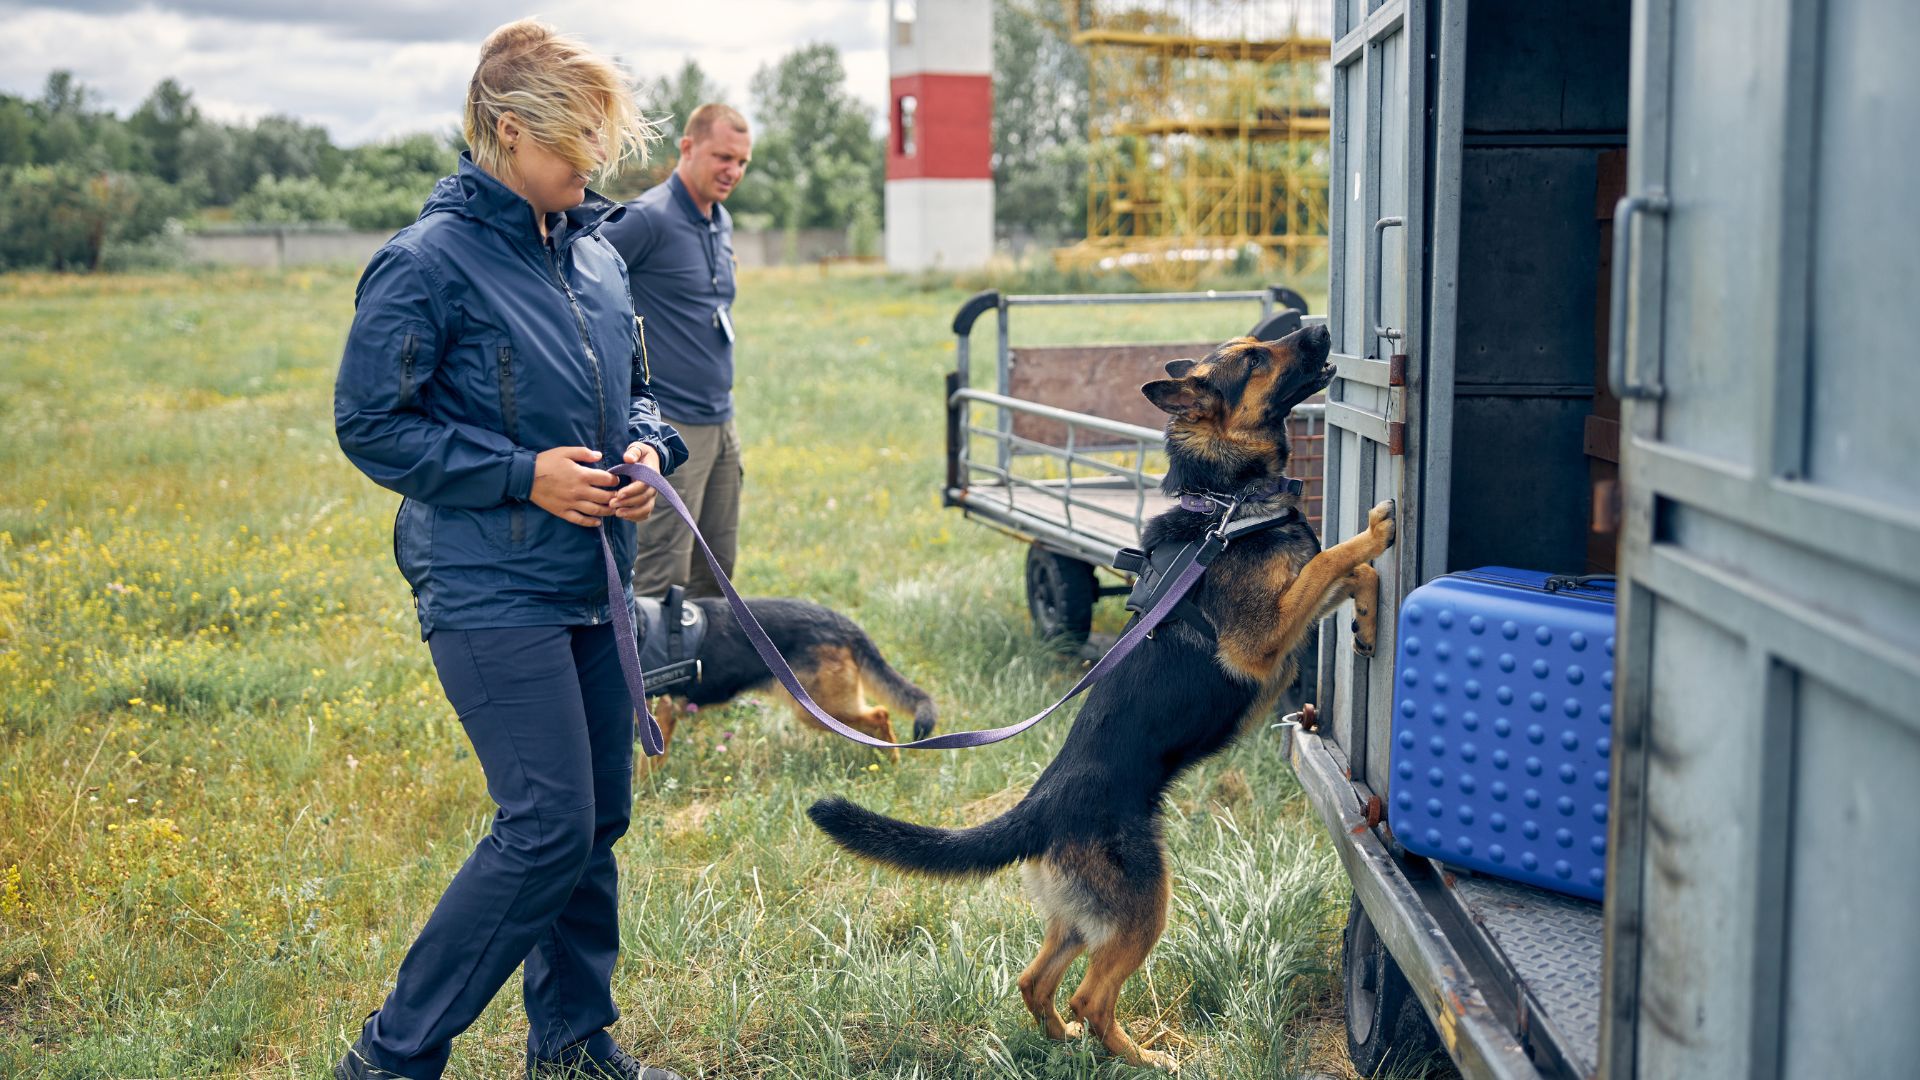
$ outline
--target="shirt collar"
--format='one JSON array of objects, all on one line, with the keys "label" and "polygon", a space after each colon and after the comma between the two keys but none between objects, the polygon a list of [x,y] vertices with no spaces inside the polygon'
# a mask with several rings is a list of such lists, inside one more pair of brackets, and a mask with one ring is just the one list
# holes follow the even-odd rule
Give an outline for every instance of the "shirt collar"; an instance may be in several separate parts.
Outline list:
[{"label": "shirt collar", "polygon": [[717,203],[714,215],[702,215],[676,169],[669,174],[668,181],[676,202],[694,223],[703,226],[710,227],[715,224],[718,214]]}]

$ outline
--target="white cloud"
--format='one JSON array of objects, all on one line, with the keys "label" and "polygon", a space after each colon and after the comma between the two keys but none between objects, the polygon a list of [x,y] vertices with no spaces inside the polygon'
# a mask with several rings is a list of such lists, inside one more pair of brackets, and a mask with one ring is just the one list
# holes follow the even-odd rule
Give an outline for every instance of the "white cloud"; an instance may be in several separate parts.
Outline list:
[{"label": "white cloud", "polygon": [[[69,69],[109,107],[125,116],[166,76],[190,88],[204,113],[230,122],[279,112],[324,125],[339,144],[353,144],[420,130],[441,130],[458,124],[461,100],[480,41],[493,26],[525,9],[487,0],[450,5],[412,0],[356,0],[339,4],[197,0],[67,0],[59,5],[0,0],[0,17],[11,41],[0,59],[0,91],[37,97],[50,70]],[[537,8],[542,18],[622,61],[643,78],[672,73],[690,56],[724,87],[729,100],[745,109],[753,72],[801,45],[824,41],[839,47],[849,73],[849,91],[878,111],[886,98],[886,0],[716,0],[710,3],[607,3],[603,0],[560,0]]]}]

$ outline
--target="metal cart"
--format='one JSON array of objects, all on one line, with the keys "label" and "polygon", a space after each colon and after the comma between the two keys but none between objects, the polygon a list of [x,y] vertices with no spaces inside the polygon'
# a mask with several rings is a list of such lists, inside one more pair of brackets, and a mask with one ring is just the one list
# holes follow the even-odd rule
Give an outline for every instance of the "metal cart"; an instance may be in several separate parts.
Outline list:
[{"label": "metal cart", "polygon": [[[1029,544],[1024,580],[1035,633],[1071,649],[1086,643],[1098,598],[1128,592],[1128,584],[1100,585],[1097,568],[1113,570],[1120,549],[1138,546],[1146,521],[1174,504],[1161,490],[1165,464],[1160,414],[1139,393],[1140,384],[1163,376],[1167,360],[1203,356],[1221,341],[1248,331],[1269,340],[1310,321],[1304,297],[1277,284],[1261,290],[1096,295],[1004,295],[992,290],[969,298],[953,319],[958,367],[947,379],[947,466],[942,503]],[[1208,341],[1112,345],[1011,345],[1011,312],[1017,307],[1209,304],[1245,309],[1258,304],[1259,319],[1252,324],[1223,317],[1219,336]],[[1291,470],[1307,480],[1302,506],[1318,527],[1323,406],[1311,401],[1296,408],[1290,420]],[[994,391],[973,387],[969,340],[976,320],[991,310],[998,322]]]}]

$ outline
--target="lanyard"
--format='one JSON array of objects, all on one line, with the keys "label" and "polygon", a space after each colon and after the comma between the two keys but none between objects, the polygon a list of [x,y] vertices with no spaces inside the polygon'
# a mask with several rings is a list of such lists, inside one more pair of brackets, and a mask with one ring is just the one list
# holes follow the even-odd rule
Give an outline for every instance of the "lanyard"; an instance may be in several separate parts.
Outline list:
[{"label": "lanyard", "polygon": [[703,250],[710,273],[710,284],[717,296],[720,292],[718,285],[718,262],[715,248],[717,243],[718,225],[716,220],[709,219],[706,223]]}]

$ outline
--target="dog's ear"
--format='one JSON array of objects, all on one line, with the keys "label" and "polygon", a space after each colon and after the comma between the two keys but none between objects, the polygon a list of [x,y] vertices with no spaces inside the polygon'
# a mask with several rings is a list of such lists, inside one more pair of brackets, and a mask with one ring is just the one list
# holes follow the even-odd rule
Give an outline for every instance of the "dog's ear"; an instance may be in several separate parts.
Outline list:
[{"label": "dog's ear", "polygon": [[1174,379],[1184,378],[1197,364],[1197,360],[1184,358],[1168,361],[1165,365],[1165,369],[1168,376]]},{"label": "dog's ear", "polygon": [[1212,395],[1192,379],[1170,379],[1150,382],[1142,386],[1142,392],[1154,406],[1178,419],[1193,419],[1204,414],[1210,406]]}]

